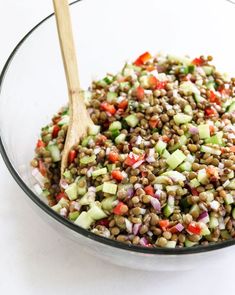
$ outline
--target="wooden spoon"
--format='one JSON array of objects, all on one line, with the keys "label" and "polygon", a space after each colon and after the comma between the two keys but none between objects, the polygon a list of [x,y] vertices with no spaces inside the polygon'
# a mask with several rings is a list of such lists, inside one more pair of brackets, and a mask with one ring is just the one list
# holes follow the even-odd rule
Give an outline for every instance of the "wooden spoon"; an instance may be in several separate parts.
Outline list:
[{"label": "wooden spoon", "polygon": [[67,166],[68,160],[68,155],[70,151],[74,145],[79,143],[80,139],[87,134],[88,128],[92,126],[93,122],[87,112],[85,104],[83,98],[83,93],[80,86],[77,63],[76,54],[73,37],[69,8],[68,1],[66,0],[53,0],[54,8],[55,13],[60,44],[66,78],[69,97],[69,109],[70,119],[63,152],[62,154],[61,167],[61,179],[63,174],[63,173]]}]

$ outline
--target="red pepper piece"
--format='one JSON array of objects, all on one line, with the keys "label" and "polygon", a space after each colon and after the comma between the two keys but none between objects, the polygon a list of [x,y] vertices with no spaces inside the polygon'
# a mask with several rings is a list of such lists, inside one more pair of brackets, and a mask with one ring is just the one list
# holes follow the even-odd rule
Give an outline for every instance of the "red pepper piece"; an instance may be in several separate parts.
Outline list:
[{"label": "red pepper piece", "polygon": [[193,64],[197,66],[202,66],[204,64],[204,60],[201,58],[196,58],[192,61],[192,65]]},{"label": "red pepper piece", "polygon": [[60,130],[60,127],[57,125],[55,125],[52,132],[52,138],[56,138],[57,137]]},{"label": "red pepper piece", "polygon": [[113,178],[118,181],[122,181],[124,177],[122,173],[120,173],[122,172],[118,170],[114,170],[111,172],[112,178]]},{"label": "red pepper piece", "polygon": [[69,164],[71,164],[73,162],[77,155],[77,152],[74,150],[72,150],[69,152],[68,159]]},{"label": "red pepper piece", "polygon": [[102,102],[100,106],[101,110],[103,110],[107,112],[112,115],[114,115],[116,112],[116,110],[114,106],[106,102]]},{"label": "red pepper piece", "polygon": [[142,100],[144,99],[145,95],[144,88],[143,88],[140,86],[136,88],[136,95],[137,99],[141,101]]},{"label": "red pepper piece", "polygon": [[201,229],[200,225],[194,222],[191,222],[188,226],[187,231],[188,231],[193,234],[200,235],[201,233]]},{"label": "red pepper piece", "polygon": [[40,173],[44,176],[46,176],[47,173],[45,164],[43,164],[45,163],[41,160],[38,161],[39,167],[38,166]]},{"label": "red pepper piece", "polygon": [[128,104],[128,100],[126,99],[122,100],[118,105],[118,109],[123,109],[123,110],[127,108]]},{"label": "red pepper piece", "polygon": [[153,57],[151,55],[149,52],[146,52],[144,53],[138,57],[134,63],[134,65],[139,66],[141,66]]},{"label": "red pepper piece", "polygon": [[41,140],[39,139],[36,146],[38,148],[45,147],[45,143]]},{"label": "red pepper piece", "polygon": [[154,187],[153,189],[152,185],[149,185],[145,187],[144,190],[147,195],[155,196],[153,195],[155,195],[154,191]]},{"label": "red pepper piece", "polygon": [[108,156],[108,160],[113,163],[116,163],[119,159],[119,154],[115,152],[110,152]]}]

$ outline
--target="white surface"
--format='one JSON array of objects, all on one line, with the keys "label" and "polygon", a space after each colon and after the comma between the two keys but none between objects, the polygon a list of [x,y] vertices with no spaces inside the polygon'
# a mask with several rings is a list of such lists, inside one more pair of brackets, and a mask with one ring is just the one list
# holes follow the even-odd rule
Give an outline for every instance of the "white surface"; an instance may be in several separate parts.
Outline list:
[{"label": "white surface", "polygon": [[[233,284],[235,255],[230,249],[231,256],[227,257],[211,269],[209,264],[199,269],[182,273],[178,272],[168,273],[152,273],[129,270],[108,264],[86,254],[77,252],[77,246],[73,242],[66,240],[44,223],[28,205],[28,200],[10,175],[0,158],[0,185],[1,189],[0,198],[0,230],[1,234],[0,245],[0,294],[35,294],[109,294],[126,294],[135,290],[139,294],[179,294],[188,289],[192,295],[200,293],[205,294],[209,291],[213,294],[233,294]],[[0,68],[2,67],[7,57],[15,45],[32,26],[48,14],[52,9],[51,0],[10,0],[6,1],[0,0]]]}]

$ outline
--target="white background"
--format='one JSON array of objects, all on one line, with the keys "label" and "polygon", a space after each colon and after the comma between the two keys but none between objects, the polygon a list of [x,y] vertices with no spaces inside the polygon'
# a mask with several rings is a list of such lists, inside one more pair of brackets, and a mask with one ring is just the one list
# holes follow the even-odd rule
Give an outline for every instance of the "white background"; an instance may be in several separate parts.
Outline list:
[{"label": "white background", "polygon": [[[201,293],[222,294],[234,294],[234,272],[235,252],[230,250],[231,256],[226,258],[211,269],[209,265],[204,265],[198,269],[186,272],[154,273],[130,270],[105,263],[84,253],[79,253],[75,243],[65,239],[44,223],[28,205],[29,201],[14,181],[0,158],[0,254],[0,294],[22,294],[26,295],[31,294],[82,294],[125,294],[135,292],[139,294],[179,294],[183,293],[196,294]],[[30,28],[52,11],[51,0],[0,0],[0,69],[15,45]]]}]

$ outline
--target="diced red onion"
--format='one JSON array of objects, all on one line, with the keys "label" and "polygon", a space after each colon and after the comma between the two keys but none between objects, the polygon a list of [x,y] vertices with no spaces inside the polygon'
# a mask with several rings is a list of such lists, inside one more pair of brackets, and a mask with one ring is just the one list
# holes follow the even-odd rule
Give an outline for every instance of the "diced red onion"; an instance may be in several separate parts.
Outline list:
[{"label": "diced red onion", "polygon": [[150,144],[150,141],[144,141],[144,145],[147,146],[151,145]]},{"label": "diced red onion", "polygon": [[92,186],[91,185],[88,189],[89,192],[94,192],[95,193],[96,192],[96,188]]},{"label": "diced red onion", "polygon": [[92,167],[88,169],[86,175],[87,173],[87,177],[91,177],[92,176],[93,168],[94,167]]},{"label": "diced red onion", "polygon": [[189,129],[189,132],[192,134],[198,134],[198,128],[193,126],[192,125]]},{"label": "diced red onion", "polygon": [[157,189],[154,195],[155,198],[160,199],[162,192],[162,190],[158,189]]},{"label": "diced red onion", "polygon": [[175,227],[178,231],[179,232],[183,232],[181,231],[185,228],[184,227],[181,223],[179,223],[175,225]]},{"label": "diced red onion", "polygon": [[127,191],[127,196],[129,197],[133,197],[134,195],[134,189],[132,188],[128,188]]},{"label": "diced red onion", "polygon": [[97,146],[99,147],[95,147],[93,151],[95,155],[99,154],[100,150],[101,152],[101,147]]},{"label": "diced red onion", "polygon": [[140,145],[143,139],[140,135],[138,135],[136,140],[136,144],[139,145]]},{"label": "diced red onion", "polygon": [[174,206],[175,200],[173,196],[169,195],[168,198],[168,203],[170,206]]},{"label": "diced red onion", "polygon": [[223,217],[219,217],[219,221],[218,219],[219,223],[219,228],[220,230],[224,230],[225,229],[225,225]]},{"label": "diced red onion", "polygon": [[92,108],[88,108],[87,111],[90,116],[92,114],[94,109]]},{"label": "diced red onion", "polygon": [[40,185],[40,186],[44,186],[44,184],[46,180],[46,178],[41,174],[37,168],[34,168],[32,171],[32,175],[35,179]]},{"label": "diced red onion", "polygon": [[158,214],[159,213],[161,212],[161,205],[158,199],[153,197],[152,196],[150,200],[151,204]]},{"label": "diced red onion", "polygon": [[117,103],[118,103],[122,102],[125,98],[126,97],[120,96],[117,98]]},{"label": "diced red onion", "polygon": [[200,206],[198,207],[204,211],[208,211],[207,207],[202,203],[200,203],[199,205]]},{"label": "diced red onion", "polygon": [[134,186],[134,189],[137,190],[138,188],[142,188],[142,185],[140,183],[136,183]]},{"label": "diced red onion", "polygon": [[223,169],[224,168],[224,164],[220,162],[218,166],[219,169]]},{"label": "diced red onion", "polygon": [[140,214],[143,215],[146,213],[146,209],[142,208],[140,208]]},{"label": "diced red onion", "polygon": [[74,204],[74,209],[77,209],[75,210],[80,211],[81,207],[80,203],[76,202]]},{"label": "diced red onion", "polygon": [[147,234],[150,238],[151,237],[153,236],[153,232],[152,231],[148,231]]},{"label": "diced red onion", "polygon": [[210,205],[211,209],[215,210],[216,211],[219,209],[220,205],[220,203],[218,201],[214,200],[210,202]]},{"label": "diced red onion", "polygon": [[146,159],[146,160],[148,163],[152,163],[156,161],[155,160],[154,156],[148,156]]},{"label": "diced red onion", "polygon": [[146,237],[142,237],[139,242],[141,246],[147,246],[148,245],[148,241],[147,241]]},{"label": "diced red onion", "polygon": [[111,150],[109,147],[106,149],[106,155],[110,155],[109,154]]},{"label": "diced red onion", "polygon": [[127,178],[127,173],[124,171],[121,172],[123,177],[126,178]]},{"label": "diced red onion", "polygon": [[227,180],[223,183],[223,187],[227,187],[230,183],[230,182],[231,181]]},{"label": "diced red onion", "polygon": [[63,189],[67,189],[69,185],[68,184],[65,179],[61,179],[60,181],[60,185]]},{"label": "diced red onion", "polygon": [[156,149],[153,148],[149,149],[148,157],[149,156],[154,156],[155,152],[155,150]]},{"label": "diced red onion", "polygon": [[199,216],[197,220],[198,221],[205,223],[208,223],[210,220],[209,215],[207,211],[203,211],[205,212],[202,212]]},{"label": "diced red onion", "polygon": [[136,223],[135,225],[134,223],[133,230],[133,234],[136,235],[137,235],[141,226],[141,224]]},{"label": "diced red onion", "polygon": [[132,167],[134,169],[138,168],[144,161],[145,160],[140,160],[136,162]]},{"label": "diced red onion", "polygon": [[64,217],[68,216],[67,215],[67,209],[65,208],[61,208],[60,211],[60,215]]},{"label": "diced red onion", "polygon": [[112,202],[112,206],[115,207],[117,204],[118,206],[119,200],[116,200]]},{"label": "diced red onion", "polygon": [[132,233],[132,230],[133,226],[132,222],[129,221],[129,219],[125,218],[126,229],[128,233]]}]

